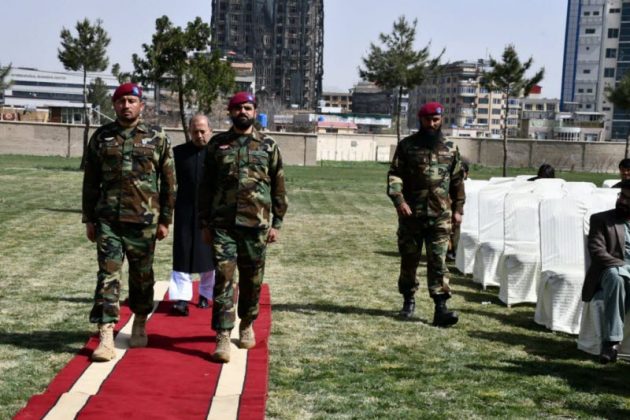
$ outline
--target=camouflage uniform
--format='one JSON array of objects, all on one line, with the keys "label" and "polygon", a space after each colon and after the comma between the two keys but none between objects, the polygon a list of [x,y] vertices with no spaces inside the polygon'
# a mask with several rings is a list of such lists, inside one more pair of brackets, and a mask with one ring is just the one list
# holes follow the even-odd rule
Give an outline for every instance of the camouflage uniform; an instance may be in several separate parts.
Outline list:
[{"label": "camouflage uniform", "polygon": [[234,274],[237,267],[239,271],[239,295],[238,314],[242,321],[249,322],[255,320],[258,314],[258,300],[264,272],[266,241],[270,227],[280,229],[288,206],[285,188],[284,174],[280,150],[273,139],[255,130],[249,135],[242,135],[230,130],[212,137],[208,145],[203,177],[199,189],[199,214],[201,226],[210,228],[212,233],[214,261],[216,270],[212,326],[215,331],[232,329],[235,321],[234,296]]},{"label": "camouflage uniform", "polygon": [[431,296],[450,294],[448,271],[445,261],[451,230],[452,210],[463,214],[465,195],[459,150],[450,141],[446,143],[443,137],[432,146],[419,132],[404,139],[398,144],[388,175],[388,194],[396,207],[405,202],[410,206],[413,214],[409,217],[399,217],[398,244],[401,260],[401,266],[398,284],[400,293],[404,295],[414,294],[418,288],[417,268],[420,260],[423,243],[426,243],[428,289]]},{"label": "camouflage uniform", "polygon": [[94,323],[118,322],[119,314],[119,299],[121,284],[121,267],[126,254],[129,264],[129,298],[131,310],[136,314],[147,314],[152,310],[154,277],[152,268],[157,228],[158,224],[170,225],[172,218],[175,194],[174,164],[169,140],[165,132],[159,127],[150,127],[142,122],[131,128],[124,128],[116,122],[101,126],[92,136],[88,145],[83,186],[83,222],[95,223],[99,269],[93,309],[90,314],[90,321]]}]

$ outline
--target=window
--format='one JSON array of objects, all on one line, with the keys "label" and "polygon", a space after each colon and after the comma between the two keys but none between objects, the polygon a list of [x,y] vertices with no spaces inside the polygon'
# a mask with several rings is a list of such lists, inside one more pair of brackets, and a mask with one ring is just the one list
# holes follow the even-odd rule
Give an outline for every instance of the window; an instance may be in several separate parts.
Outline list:
[{"label": "window", "polygon": [[492,110],[492,114],[495,115],[499,115],[501,114],[501,110],[499,109],[495,109],[497,108],[493,109]]},{"label": "window", "polygon": [[499,125],[500,123],[500,119],[492,119],[491,122],[494,125]]},{"label": "window", "polygon": [[486,114],[487,116],[488,112],[488,109],[486,108],[478,108],[478,114]]},{"label": "window", "polygon": [[579,88],[578,91],[578,93],[584,93],[584,89],[583,88]]},{"label": "window", "polygon": [[621,8],[612,8],[608,10],[610,14],[620,13]]},{"label": "window", "polygon": [[617,49],[613,48],[607,48],[605,52],[605,57],[608,58],[616,58],[617,54]]},{"label": "window", "polygon": [[482,98],[479,98],[478,103],[481,104],[487,104],[489,103],[489,99],[486,97]]},{"label": "window", "polygon": [[618,38],[619,36],[619,29],[617,28],[611,28],[609,29],[608,30],[608,38]]},{"label": "window", "polygon": [[595,34],[596,30],[592,28],[589,28],[585,29],[585,34]]},{"label": "window", "polygon": [[589,11],[585,11],[583,15],[586,16],[590,16],[590,12]]},{"label": "window", "polygon": [[605,68],[604,71],[604,77],[614,78],[615,76],[615,68]]},{"label": "window", "polygon": [[479,125],[480,124],[487,125],[488,123],[488,119],[484,118],[481,118],[477,120]]},{"label": "window", "polygon": [[499,98],[493,98],[492,103],[495,104],[499,104],[501,103],[501,99]]},{"label": "window", "polygon": [[591,72],[591,70],[589,69],[584,69],[583,72],[583,74],[590,74]]},{"label": "window", "polygon": [[593,16],[599,16],[600,12],[599,14],[599,11],[593,11]]}]

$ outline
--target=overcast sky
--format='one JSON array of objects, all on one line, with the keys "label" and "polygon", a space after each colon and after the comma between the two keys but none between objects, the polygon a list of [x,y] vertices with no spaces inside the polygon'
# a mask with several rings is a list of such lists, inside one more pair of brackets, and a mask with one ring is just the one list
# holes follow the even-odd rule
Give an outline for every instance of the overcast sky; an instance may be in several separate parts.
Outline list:
[{"label": "overcast sky", "polygon": [[[499,58],[506,44],[514,44],[522,60],[533,56],[535,69],[545,66],[546,74],[542,84],[545,97],[559,97],[562,71],[562,60],[567,0],[325,0],[324,89],[345,91],[359,81],[358,69],[372,42],[377,42],[379,33],[391,31],[393,23],[399,16],[405,15],[409,21],[418,19],[416,45],[419,49],[431,41],[431,51],[436,54],[444,48],[447,61],[484,59],[489,55]],[[61,27],[74,29],[76,22],[86,17],[93,21],[100,18],[111,39],[108,51],[110,64],[119,62],[124,70],[132,70],[131,54],[141,52],[141,44],[150,43],[155,27],[155,19],[165,14],[177,25],[183,26],[197,16],[210,23],[211,0],[110,0],[106,2],[85,0],[6,0],[0,17],[1,21],[0,65],[11,63],[17,67],[32,67],[44,70],[64,70],[57,58]]]}]

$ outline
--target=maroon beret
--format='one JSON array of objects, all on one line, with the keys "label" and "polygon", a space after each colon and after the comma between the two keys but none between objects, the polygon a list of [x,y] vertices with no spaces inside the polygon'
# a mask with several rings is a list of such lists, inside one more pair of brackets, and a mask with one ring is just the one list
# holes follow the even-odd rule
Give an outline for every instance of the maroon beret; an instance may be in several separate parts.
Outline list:
[{"label": "maroon beret", "polygon": [[142,99],[142,89],[138,85],[134,83],[128,82],[129,83],[124,83],[119,86],[115,91],[112,97],[112,101],[114,102],[121,97],[129,95],[138,97],[138,98]]},{"label": "maroon beret", "polygon": [[442,115],[443,113],[443,109],[442,105],[438,102],[430,102],[425,104],[419,109],[418,113],[418,117],[420,118],[425,116]]},{"label": "maroon beret", "polygon": [[231,109],[236,106],[245,103],[249,102],[256,106],[256,101],[254,96],[252,93],[243,91],[244,92],[239,92],[234,95],[230,100],[228,105],[228,109]]}]

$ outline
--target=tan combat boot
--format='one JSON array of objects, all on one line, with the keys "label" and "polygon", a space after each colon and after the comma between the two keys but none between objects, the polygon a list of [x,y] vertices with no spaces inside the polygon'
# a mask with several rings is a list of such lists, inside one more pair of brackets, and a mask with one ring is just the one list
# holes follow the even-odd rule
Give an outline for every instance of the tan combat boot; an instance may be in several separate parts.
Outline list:
[{"label": "tan combat boot", "polygon": [[254,348],[256,344],[252,323],[241,323],[239,327],[239,348],[244,349],[249,349]]},{"label": "tan combat boot", "polygon": [[146,327],[147,315],[135,315],[134,320],[132,327],[132,332],[129,344],[130,348],[147,347],[148,339],[145,328]]},{"label": "tan combat boot", "polygon": [[114,330],[114,323],[107,323],[103,324],[98,324],[100,341],[98,346],[93,352],[91,357],[92,361],[99,362],[106,362],[111,360],[116,357],[113,334]]},{"label": "tan combat boot", "polygon": [[217,332],[216,341],[216,347],[214,353],[212,354],[212,358],[215,362],[226,363],[230,362],[230,346],[231,342],[230,337],[230,330],[222,330]]}]

